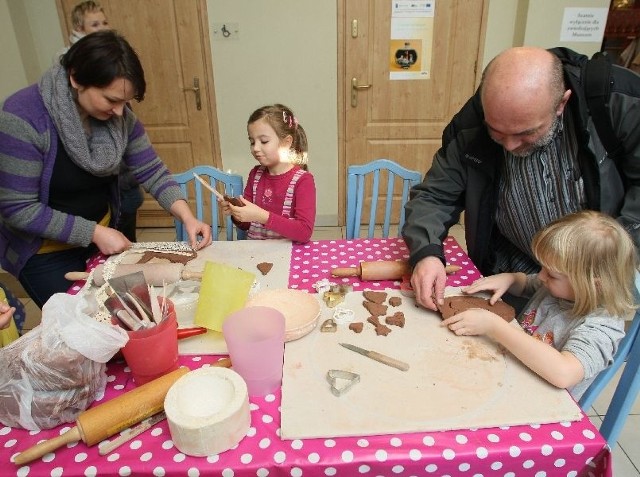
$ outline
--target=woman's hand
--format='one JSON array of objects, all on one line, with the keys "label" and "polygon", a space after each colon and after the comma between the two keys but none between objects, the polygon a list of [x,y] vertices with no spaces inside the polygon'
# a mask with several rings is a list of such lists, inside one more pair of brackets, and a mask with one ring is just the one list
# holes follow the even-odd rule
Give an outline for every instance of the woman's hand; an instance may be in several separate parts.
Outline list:
[{"label": "woman's hand", "polygon": [[100,225],[96,225],[92,239],[92,242],[96,244],[102,254],[107,256],[120,253],[131,248],[131,242],[120,232],[118,230]]},{"label": "woman's hand", "polygon": [[238,196],[244,205],[242,206],[235,206],[227,202],[232,218],[238,222],[255,222],[263,224],[267,223],[269,216],[269,212],[247,200],[243,196]]},{"label": "woman's hand", "polygon": [[203,222],[198,220],[194,217],[183,222],[184,224],[189,238],[189,242],[193,250],[199,250],[206,247],[212,243],[212,234],[211,227]]},{"label": "woman's hand", "polygon": [[[185,200],[176,200],[172,205],[170,209],[171,214],[184,224],[189,240],[190,245],[193,250],[199,250],[211,244],[212,240],[212,234],[211,227],[195,217]],[[201,240],[197,240],[199,236]]]}]

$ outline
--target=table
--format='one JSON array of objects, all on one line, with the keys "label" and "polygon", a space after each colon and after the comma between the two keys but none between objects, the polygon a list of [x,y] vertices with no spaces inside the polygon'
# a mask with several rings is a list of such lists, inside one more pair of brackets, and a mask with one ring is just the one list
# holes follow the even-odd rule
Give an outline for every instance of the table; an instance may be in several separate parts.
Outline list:
[{"label": "table", "polygon": [[[165,420],[107,456],[99,456],[97,446],[89,447],[81,443],[62,448],[18,469],[8,462],[12,456],[42,440],[56,436],[69,428],[70,423],[51,430],[36,432],[0,427],[0,459],[3,475],[32,476],[102,475],[117,476],[182,476],[221,475],[225,477],[256,476],[388,476],[403,475],[454,476],[462,475],[545,476],[612,475],[610,451],[602,437],[586,416],[580,421],[551,424],[440,432],[285,441],[279,438],[281,393],[277,392],[260,398],[252,398],[250,403],[252,423],[246,437],[234,448],[221,454],[204,458],[190,457],[179,452],[173,445]],[[328,277],[332,266],[355,266],[361,261],[405,259],[409,255],[402,239],[360,239],[356,240],[322,240],[292,247],[289,287],[312,291],[314,282]],[[447,262],[462,266],[461,270],[447,279],[450,286],[464,286],[477,278],[480,274],[452,237],[445,242]],[[104,401],[133,388],[128,368],[122,363],[112,362],[107,365],[108,381]],[[210,365],[220,356],[180,356],[180,363],[192,369]],[[348,278],[355,290],[399,287],[399,282],[360,282],[354,278]],[[513,405],[526,405],[526,395],[521,402]]]}]

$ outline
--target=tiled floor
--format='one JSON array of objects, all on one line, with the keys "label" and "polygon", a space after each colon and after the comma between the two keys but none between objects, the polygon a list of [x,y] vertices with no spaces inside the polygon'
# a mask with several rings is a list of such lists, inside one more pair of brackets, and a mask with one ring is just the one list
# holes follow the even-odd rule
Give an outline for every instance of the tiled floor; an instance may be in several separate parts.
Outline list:
[{"label": "tiled floor", "polygon": [[[640,477],[640,400],[636,400],[618,442],[613,450],[614,462],[613,476],[618,477]],[[597,427],[601,422],[601,418],[606,412],[607,407],[617,383],[617,376],[597,399],[593,407],[587,414]],[[138,230],[138,242],[157,241],[175,241],[175,233],[173,228],[152,229],[148,228]],[[313,235],[312,240],[344,238],[344,229],[339,227],[317,227]],[[27,298],[22,298],[27,311],[27,317],[25,329],[31,329],[39,323],[40,317],[40,310]],[[455,226],[451,229],[451,233],[458,241],[466,249],[462,226]],[[19,286],[14,283],[9,285],[20,297],[25,296],[24,291],[20,292]],[[522,396],[524,401],[527,396]]]}]

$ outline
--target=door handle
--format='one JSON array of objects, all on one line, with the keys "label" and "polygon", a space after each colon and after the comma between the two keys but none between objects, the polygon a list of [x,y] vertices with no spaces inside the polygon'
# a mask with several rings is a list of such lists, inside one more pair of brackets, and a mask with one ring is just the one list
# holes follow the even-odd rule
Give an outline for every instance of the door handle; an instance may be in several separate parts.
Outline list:
[{"label": "door handle", "polygon": [[357,78],[353,77],[351,81],[351,107],[357,107],[357,101],[358,91],[362,90],[366,90],[372,87],[372,84],[358,84]]},{"label": "door handle", "polygon": [[194,76],[193,81],[193,86],[189,88],[183,88],[183,91],[193,91],[195,94],[196,106],[197,110],[201,110],[201,97],[199,83],[199,78]]}]

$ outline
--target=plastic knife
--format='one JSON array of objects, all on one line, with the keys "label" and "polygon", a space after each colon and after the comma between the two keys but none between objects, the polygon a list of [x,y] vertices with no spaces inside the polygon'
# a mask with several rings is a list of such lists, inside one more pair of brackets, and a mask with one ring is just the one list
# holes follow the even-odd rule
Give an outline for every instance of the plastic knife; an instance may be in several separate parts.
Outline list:
[{"label": "plastic knife", "polygon": [[368,350],[346,343],[338,343],[343,347],[379,362],[403,371],[407,371],[409,368],[409,364],[395,359],[377,352]]}]

